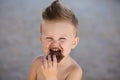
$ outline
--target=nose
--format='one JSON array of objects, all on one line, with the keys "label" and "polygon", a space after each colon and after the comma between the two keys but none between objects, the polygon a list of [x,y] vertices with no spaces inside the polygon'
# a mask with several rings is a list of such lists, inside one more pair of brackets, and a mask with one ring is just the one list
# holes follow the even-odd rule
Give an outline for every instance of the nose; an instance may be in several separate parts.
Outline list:
[{"label": "nose", "polygon": [[54,40],[51,44],[52,47],[59,47],[60,43],[59,45],[59,42]]}]

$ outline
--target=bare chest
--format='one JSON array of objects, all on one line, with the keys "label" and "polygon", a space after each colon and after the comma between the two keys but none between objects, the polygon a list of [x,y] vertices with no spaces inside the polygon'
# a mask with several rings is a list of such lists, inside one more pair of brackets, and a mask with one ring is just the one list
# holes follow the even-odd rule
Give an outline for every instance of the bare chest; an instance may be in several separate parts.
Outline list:
[{"label": "bare chest", "polygon": [[[59,69],[58,72],[58,77],[57,75],[58,80],[66,80],[67,74],[68,76],[69,71],[63,69]],[[41,72],[39,70],[37,73],[37,80],[44,80],[44,78]]]}]

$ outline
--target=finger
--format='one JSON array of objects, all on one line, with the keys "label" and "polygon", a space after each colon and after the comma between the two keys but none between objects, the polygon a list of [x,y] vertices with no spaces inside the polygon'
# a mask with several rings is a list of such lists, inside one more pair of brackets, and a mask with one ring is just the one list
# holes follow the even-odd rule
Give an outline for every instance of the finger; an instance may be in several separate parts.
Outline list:
[{"label": "finger", "polygon": [[51,57],[52,56],[48,55],[48,67],[52,67],[52,64]]},{"label": "finger", "polygon": [[57,59],[55,55],[53,55],[53,67],[57,67]]},{"label": "finger", "polygon": [[44,69],[46,69],[48,65],[47,66],[47,61],[45,57],[43,59],[43,65]]}]

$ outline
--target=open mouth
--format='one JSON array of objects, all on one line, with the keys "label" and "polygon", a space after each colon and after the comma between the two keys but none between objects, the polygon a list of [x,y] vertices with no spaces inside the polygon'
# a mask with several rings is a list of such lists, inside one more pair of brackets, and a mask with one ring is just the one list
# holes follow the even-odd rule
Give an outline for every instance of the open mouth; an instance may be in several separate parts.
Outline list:
[{"label": "open mouth", "polygon": [[[49,50],[49,54],[47,54],[51,56],[51,60],[53,61],[53,55],[55,55],[57,59],[58,64],[64,57],[62,53],[62,50],[58,49],[54,49],[56,48],[52,49]],[[48,59],[48,55],[46,58]]]}]

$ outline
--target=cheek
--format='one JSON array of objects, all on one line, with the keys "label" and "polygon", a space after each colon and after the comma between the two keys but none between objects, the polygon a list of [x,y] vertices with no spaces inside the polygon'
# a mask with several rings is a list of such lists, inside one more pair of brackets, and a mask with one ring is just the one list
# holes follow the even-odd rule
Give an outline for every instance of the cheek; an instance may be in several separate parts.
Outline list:
[{"label": "cheek", "polygon": [[49,51],[48,49],[50,44],[50,43],[43,41],[42,43],[41,41],[42,47],[42,49],[45,55],[46,54],[47,55]]},{"label": "cheek", "polygon": [[63,55],[66,56],[70,54],[72,47],[72,46],[71,42],[67,42],[63,44],[62,45],[62,46],[64,50]]}]

